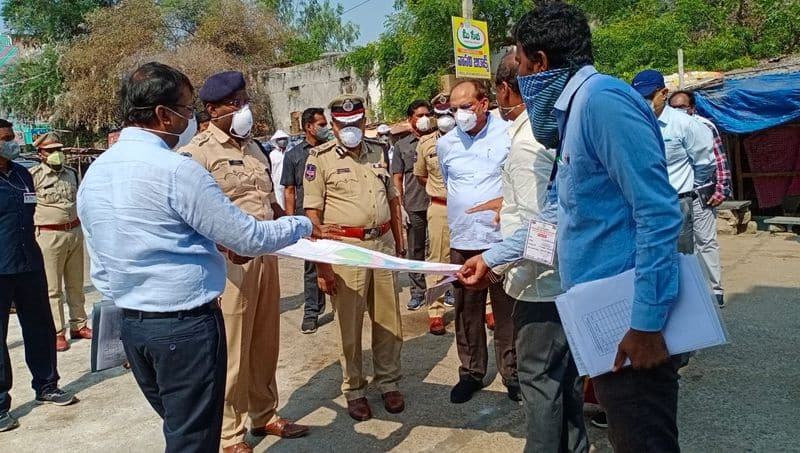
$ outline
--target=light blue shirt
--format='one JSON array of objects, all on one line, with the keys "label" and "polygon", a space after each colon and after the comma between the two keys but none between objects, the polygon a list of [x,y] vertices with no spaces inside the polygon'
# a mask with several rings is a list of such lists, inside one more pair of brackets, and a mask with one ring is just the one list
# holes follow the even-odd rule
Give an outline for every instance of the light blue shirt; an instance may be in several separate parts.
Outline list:
[{"label": "light blue shirt", "polygon": [[503,239],[498,225],[494,224],[495,211],[484,211],[473,214],[466,214],[466,210],[476,205],[502,196],[502,169],[510,149],[510,138],[507,132],[510,123],[492,115],[488,115],[487,123],[482,130],[473,137],[456,127],[437,141],[436,149],[447,192],[448,223],[450,230],[450,244],[452,248],[464,250],[485,250]]},{"label": "light blue shirt", "polygon": [[664,142],[670,184],[681,194],[689,192],[694,188],[710,181],[716,168],[716,161],[713,153],[714,139],[712,131],[696,118],[666,105],[658,118],[658,122]]},{"label": "light blue shirt", "polygon": [[116,143],[90,166],[78,191],[78,208],[91,262],[91,275],[94,286],[117,306],[149,312],[162,312],[192,309],[213,300],[224,291],[226,276],[225,260],[214,245],[219,244],[242,256],[255,256],[275,251],[311,234],[312,226],[306,217],[284,217],[275,221],[258,221],[232,204],[209,173],[192,159],[174,152],[156,135],[138,128],[125,128]]},{"label": "light blue shirt", "polygon": [[[635,330],[658,331],[664,327],[670,310],[678,295],[677,239],[682,222],[676,191],[669,183],[663,142],[658,124],[649,106],[629,85],[618,79],[600,74],[591,66],[584,66],[571,78],[554,107],[561,131],[566,128],[556,184],[558,195],[558,254],[562,289],[567,290],[577,284],[612,276],[636,267],[635,285],[631,324]],[[490,267],[521,259],[527,231],[522,227],[503,242],[482,255]],[[565,124],[566,109],[574,94],[569,121]]]}]

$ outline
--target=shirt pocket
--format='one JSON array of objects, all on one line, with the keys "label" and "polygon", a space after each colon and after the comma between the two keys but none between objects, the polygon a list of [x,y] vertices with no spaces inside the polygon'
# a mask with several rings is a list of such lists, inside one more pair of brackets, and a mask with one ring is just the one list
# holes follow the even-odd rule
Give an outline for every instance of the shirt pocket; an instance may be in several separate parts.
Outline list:
[{"label": "shirt pocket", "polygon": [[5,184],[0,185],[0,213],[11,212],[15,210],[17,201],[17,196],[14,192],[13,189]]},{"label": "shirt pocket", "polygon": [[211,170],[212,175],[219,185],[222,190],[228,197],[232,197],[246,193],[257,189],[257,179],[252,171],[243,166],[233,166],[226,162],[219,164]]},{"label": "shirt pocket", "polygon": [[348,198],[355,198],[359,196],[361,192],[360,184],[356,175],[353,171],[343,173],[333,173],[330,177],[329,181],[334,191]]},{"label": "shirt pocket", "polygon": [[675,138],[667,138],[664,140],[665,148],[665,157],[668,164],[671,165],[679,162],[682,160],[687,158],[687,154],[681,141]]},{"label": "shirt pocket", "polygon": [[381,188],[385,191],[387,189],[388,185],[391,181],[391,177],[388,172],[386,168],[382,167],[372,167],[371,169],[377,180],[377,185],[376,187],[379,191]]},{"label": "shirt pocket", "polygon": [[75,203],[76,197],[77,187],[70,183],[66,181],[59,181],[56,186],[58,195],[62,201],[66,201],[71,203]]},{"label": "shirt pocket", "polygon": [[59,188],[60,183],[56,183],[45,187],[39,190],[37,194],[39,198],[47,204],[55,204],[61,201],[63,196],[63,191]]}]

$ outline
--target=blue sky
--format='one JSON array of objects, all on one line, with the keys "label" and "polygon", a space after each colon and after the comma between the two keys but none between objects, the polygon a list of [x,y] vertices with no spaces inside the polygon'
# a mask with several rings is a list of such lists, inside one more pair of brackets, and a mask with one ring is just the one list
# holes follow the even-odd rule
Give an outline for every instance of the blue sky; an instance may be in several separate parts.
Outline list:
[{"label": "blue sky", "polygon": [[[352,22],[359,26],[360,30],[360,36],[357,44],[362,45],[375,40],[383,30],[383,24],[385,17],[393,11],[393,0],[339,0],[343,7],[347,11],[344,16],[344,20]],[[6,29],[0,17],[0,31]],[[0,0],[0,6],[1,8],[5,0]]]},{"label": "blue sky", "polygon": [[346,11],[351,8],[353,9],[344,14],[343,19],[354,23],[360,27],[360,36],[357,44],[362,45],[377,39],[380,34],[383,30],[385,17],[393,11],[393,0],[361,0],[338,0]]}]

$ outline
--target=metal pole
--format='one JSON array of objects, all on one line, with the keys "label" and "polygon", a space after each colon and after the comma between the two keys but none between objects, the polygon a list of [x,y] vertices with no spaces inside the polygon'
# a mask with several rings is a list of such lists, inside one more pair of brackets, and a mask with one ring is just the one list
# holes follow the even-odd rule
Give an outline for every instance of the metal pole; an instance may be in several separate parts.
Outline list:
[{"label": "metal pole", "polygon": [[683,50],[679,48],[677,52],[678,58],[678,89],[683,90],[685,85],[684,82],[684,59]]},{"label": "metal pole", "polygon": [[465,26],[468,27],[473,15],[473,4],[472,0],[462,0],[462,17],[464,18]]}]

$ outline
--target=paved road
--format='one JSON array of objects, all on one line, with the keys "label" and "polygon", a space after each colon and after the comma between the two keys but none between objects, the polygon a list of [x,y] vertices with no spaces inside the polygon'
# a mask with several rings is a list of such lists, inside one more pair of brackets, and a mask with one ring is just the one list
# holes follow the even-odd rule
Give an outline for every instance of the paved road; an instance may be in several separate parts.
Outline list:
[{"label": "paved road", "polygon": [[[449,313],[448,335],[441,337],[428,336],[425,311],[403,312],[405,343],[403,353],[404,380],[402,385],[407,398],[407,411],[398,415],[387,414],[380,404],[380,393],[374,388],[368,393],[376,418],[359,424],[348,417],[339,388],[341,378],[335,324],[326,324],[314,335],[300,335],[302,269],[298,263],[284,260],[282,266],[281,360],[278,373],[283,415],[313,426],[312,435],[300,440],[252,439],[258,452],[333,451],[479,452],[492,451],[502,452],[521,451],[524,441],[524,417],[518,405],[507,399],[491,362],[490,385],[466,405],[449,404],[449,388],[457,382],[457,357],[453,340],[452,313]],[[800,425],[795,411],[800,401],[800,348],[796,345],[800,328],[800,240],[795,236],[758,236],[722,237],[724,276],[730,305],[722,311],[732,340],[730,346],[701,352],[683,373],[679,420],[684,452],[749,451],[800,451]],[[160,421],[141,396],[130,373],[120,368],[96,374],[89,373],[89,341],[74,342],[70,351],[58,355],[63,387],[78,393],[81,403],[65,408],[34,406],[29,373],[25,367],[22,342],[16,318],[12,317],[9,337],[15,382],[12,414],[20,419],[21,428],[0,435],[0,451],[20,453],[50,450],[98,452],[163,452]],[[590,439],[599,451],[611,451],[603,431],[591,429]],[[97,301],[97,294],[86,281],[89,302]],[[408,300],[408,289],[404,288],[401,304]]]}]

